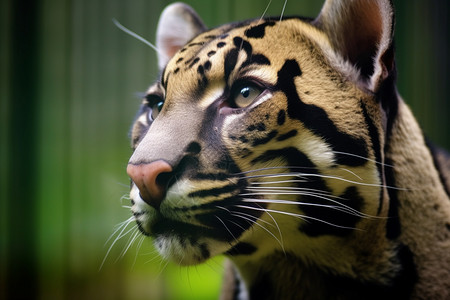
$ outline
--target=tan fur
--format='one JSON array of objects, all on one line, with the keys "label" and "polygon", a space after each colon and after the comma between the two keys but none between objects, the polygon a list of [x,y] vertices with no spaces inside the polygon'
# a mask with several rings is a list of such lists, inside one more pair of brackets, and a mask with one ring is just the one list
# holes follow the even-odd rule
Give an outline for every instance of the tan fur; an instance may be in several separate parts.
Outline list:
[{"label": "tan fur", "polygon": [[433,163],[430,153],[426,147],[421,131],[409,109],[404,103],[400,101],[399,113],[400,117],[394,125],[391,141],[392,143],[387,156],[396,162],[394,170],[398,186],[406,188],[399,191],[400,209],[399,213],[403,231],[400,240],[410,246],[415,256],[415,262],[418,267],[419,282],[413,296],[418,299],[448,299],[450,295],[450,233],[449,229],[450,211],[450,201],[440,181],[436,169],[430,167]]}]

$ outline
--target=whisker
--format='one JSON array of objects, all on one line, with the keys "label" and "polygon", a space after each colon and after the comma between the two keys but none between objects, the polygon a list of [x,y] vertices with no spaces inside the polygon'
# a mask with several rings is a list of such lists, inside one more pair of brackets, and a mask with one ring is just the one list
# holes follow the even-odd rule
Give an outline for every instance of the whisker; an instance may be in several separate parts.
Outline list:
[{"label": "whisker", "polygon": [[99,271],[101,270],[106,260],[115,244],[123,237],[127,235],[134,227],[133,227],[124,234],[123,233],[128,226],[130,224],[134,221],[134,217],[131,217],[125,221],[120,223],[118,227],[108,239],[105,243],[105,246],[112,238],[118,231],[119,233],[117,236],[111,244],[107,251],[103,260],[101,264],[100,263]]},{"label": "whisker", "polygon": [[360,180],[363,181],[363,179],[354,172],[348,169],[344,168],[340,168],[340,169],[349,173],[353,175]]},{"label": "whisker", "polygon": [[142,42],[151,48],[158,53],[158,54],[163,56],[166,57],[165,53],[164,53],[157,48],[157,47],[147,40],[142,37],[136,33],[130,30],[117,21],[114,17],[112,20],[114,24],[114,25],[127,34],[133,37]]},{"label": "whisker", "polygon": [[[384,185],[359,182],[352,180],[347,179],[337,176],[318,174],[311,173],[291,172],[286,173],[282,173],[266,174],[246,176],[242,178],[250,179],[269,178],[292,177],[305,178],[314,177],[321,178],[338,180],[349,183],[362,186],[378,187],[404,191],[409,189]],[[303,168],[301,167],[273,167],[273,169],[278,169],[282,168],[284,169],[288,168],[290,169]],[[253,172],[257,172],[262,170],[255,170],[243,172],[241,174]]]},{"label": "whisker", "polygon": [[285,10],[287,4],[287,0],[285,0],[282,10],[280,17],[280,21],[282,21],[282,20]]},{"label": "whisker", "polygon": [[144,263],[144,265],[146,265],[152,263],[157,260],[161,261],[160,262],[160,266],[164,260],[159,254],[158,250],[154,248],[153,247],[153,251],[149,253],[145,254],[153,257]]},{"label": "whisker", "polygon": [[[331,192],[325,191],[318,189],[309,188],[301,187],[280,186],[278,187],[270,186],[268,187],[260,186],[251,186],[246,188],[246,190],[265,191],[299,191],[303,192],[304,191],[317,193],[338,199],[345,200],[347,200],[343,198],[338,196],[333,195]],[[278,182],[273,182],[276,183]]]},{"label": "whisker", "polygon": [[137,261],[137,259],[139,252],[146,237],[143,235],[142,235],[137,245],[136,250],[136,251],[133,263],[132,264],[132,268],[134,267]]},{"label": "whisker", "polygon": [[[247,193],[242,193],[238,195],[243,196],[247,196],[252,195],[250,196],[261,195],[290,195],[311,196],[317,198],[331,201],[330,197],[331,198],[337,199],[345,201],[348,200],[340,197],[324,193],[318,192],[312,192],[300,190],[282,190],[272,189],[260,190],[254,189],[253,188],[254,192],[251,191]],[[336,202],[340,204],[342,203],[338,202]]]},{"label": "whisker", "polygon": [[133,244],[138,237],[140,233],[140,232],[137,227],[133,229],[135,231],[130,237],[127,243],[129,244],[123,249],[121,253],[118,257],[115,262],[116,262],[120,259],[123,258],[129,249]]},{"label": "whisker", "polygon": [[260,209],[254,207],[250,207],[238,205],[234,205],[237,207],[256,210],[266,212],[271,212],[281,214],[298,218],[306,222],[307,222],[308,219],[311,220],[317,221],[331,226],[344,229],[361,230],[361,231],[363,230],[353,227],[351,227],[334,224],[314,217],[288,212],[281,211],[269,209],[260,208]]},{"label": "whisker", "polygon": [[224,226],[225,228],[235,241],[239,241],[238,240],[234,235],[229,229],[228,227],[221,218],[215,215],[214,215]]},{"label": "whisker", "polygon": [[268,167],[256,169],[246,171],[235,173],[235,175],[243,175],[251,173],[253,173],[270,170],[289,169],[295,168],[302,169],[312,169],[314,170],[318,168],[312,167],[301,167],[283,166],[277,166],[275,167]]},{"label": "whisker", "polygon": [[[276,222],[275,218],[268,212],[265,213],[271,218],[275,225],[277,229],[280,236],[281,243],[284,244],[283,237],[282,233],[277,221]],[[258,205],[261,209],[262,207]]]},{"label": "whisker", "polygon": [[330,205],[313,203],[294,201],[285,200],[269,199],[259,199],[245,198],[241,201],[245,202],[256,203],[263,203],[276,204],[289,205],[312,206],[327,208],[333,209],[339,211],[363,218],[379,218],[381,217],[368,215],[361,212],[348,206],[333,200],[329,199],[328,200],[338,205]]},{"label": "whisker", "polygon": [[339,154],[356,157],[364,160],[369,161],[382,166],[390,167],[394,168],[395,166],[388,164],[380,162],[377,161],[369,158],[364,157],[359,155],[346,152],[337,151],[333,151],[333,153]]},{"label": "whisker", "polygon": [[276,226],[272,224],[255,216],[241,212],[235,211],[237,212],[232,212],[231,215],[240,214],[244,215],[251,218],[255,220],[259,220],[264,223],[270,226],[274,227]]},{"label": "whisker", "polygon": [[265,9],[258,22],[258,24],[260,23],[265,16],[272,2],[272,0],[270,0]]},{"label": "whisker", "polygon": [[290,183],[304,183],[309,181],[307,180],[300,180],[296,179],[294,180],[286,180],[268,181],[254,182],[250,182],[251,185],[268,185],[273,184]]},{"label": "whisker", "polygon": [[[247,217],[251,217],[257,221],[259,221],[257,220],[264,221],[259,218],[248,214],[235,212],[230,215],[232,215],[238,217],[239,217],[250,222],[258,226],[264,230],[272,236],[280,245],[280,246],[284,253],[285,253],[285,250],[283,245],[279,239],[269,230],[257,222],[254,221],[250,218]],[[246,208],[246,206],[239,206],[242,208]]]},{"label": "whisker", "polygon": [[[106,241],[104,245],[105,246],[113,237],[116,233],[122,229],[122,230],[121,234],[125,228],[131,223],[134,221],[134,217],[132,215],[131,217],[115,226],[116,229],[114,231]],[[120,234],[119,235],[120,237]]]}]

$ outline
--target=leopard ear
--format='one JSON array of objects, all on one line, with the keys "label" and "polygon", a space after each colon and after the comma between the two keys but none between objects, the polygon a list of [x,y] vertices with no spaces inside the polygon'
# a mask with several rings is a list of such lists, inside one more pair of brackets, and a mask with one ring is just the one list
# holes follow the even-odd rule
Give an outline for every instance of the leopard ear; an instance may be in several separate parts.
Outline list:
[{"label": "leopard ear", "polygon": [[373,91],[377,91],[381,82],[389,76],[390,72],[394,70],[394,52],[393,47],[394,13],[392,2],[389,0],[327,0],[322,9],[314,24],[325,32],[328,36],[333,47],[342,57],[348,61],[359,70],[359,80],[368,88]]},{"label": "leopard ear", "polygon": [[162,70],[175,53],[185,45],[190,40],[207,29],[195,11],[189,6],[183,3],[173,3],[165,8],[160,17],[156,34],[156,45],[158,49],[158,65],[160,70]]}]

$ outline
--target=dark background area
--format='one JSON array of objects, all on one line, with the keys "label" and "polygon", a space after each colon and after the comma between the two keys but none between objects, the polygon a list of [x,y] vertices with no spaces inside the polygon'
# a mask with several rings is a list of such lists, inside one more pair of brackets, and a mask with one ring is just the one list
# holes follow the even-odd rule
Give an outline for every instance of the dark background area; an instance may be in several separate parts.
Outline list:
[{"label": "dark background area", "polygon": [[[144,91],[158,75],[154,51],[116,28],[112,23],[113,18],[152,42],[160,12],[170,1],[140,0],[50,0],[32,1],[0,0],[0,299],[217,299],[222,269],[221,257],[200,267],[182,268],[160,261],[149,240],[143,240],[130,224],[122,233],[132,230],[113,245],[101,268],[102,262],[120,231],[109,240],[115,225],[130,217],[127,195],[129,182],[125,169],[131,151],[127,134],[140,100],[136,95]],[[396,39],[399,92],[412,108],[424,131],[431,140],[450,149],[449,114],[449,1],[435,0],[394,0],[397,16]],[[192,0],[187,2],[197,10],[207,25],[215,26],[232,21],[261,16],[269,1],[256,0],[210,1]],[[316,0],[288,0],[285,15],[317,16],[322,3]],[[273,0],[266,15],[280,15],[284,1]],[[133,237],[137,239],[123,256],[122,251],[127,248]]]}]

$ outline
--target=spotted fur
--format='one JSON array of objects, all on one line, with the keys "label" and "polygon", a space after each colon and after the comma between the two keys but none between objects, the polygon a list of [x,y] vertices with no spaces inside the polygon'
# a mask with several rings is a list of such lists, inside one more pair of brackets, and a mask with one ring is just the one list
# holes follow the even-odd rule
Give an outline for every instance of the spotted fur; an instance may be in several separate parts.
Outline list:
[{"label": "spotted fur", "polygon": [[450,299],[450,161],[446,152],[426,143],[420,128],[395,87],[396,74],[393,41],[394,15],[392,4],[387,0],[327,0],[317,18],[266,18],[227,24],[208,31],[192,8],[180,3],[170,5],[162,12],[157,31],[157,45],[161,78],[148,89],[132,131],[133,154],[129,161],[128,172],[132,180],[131,195],[136,222],[143,233],[153,237],[155,246],[163,257],[183,265],[199,264],[221,253],[229,257],[221,299]]}]

